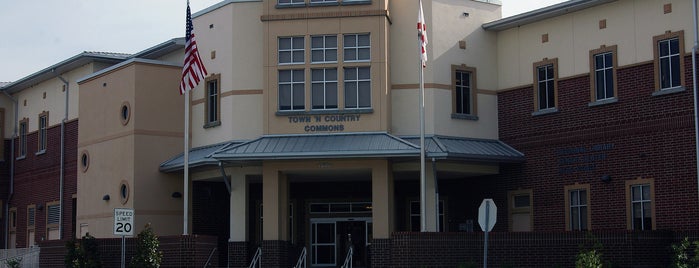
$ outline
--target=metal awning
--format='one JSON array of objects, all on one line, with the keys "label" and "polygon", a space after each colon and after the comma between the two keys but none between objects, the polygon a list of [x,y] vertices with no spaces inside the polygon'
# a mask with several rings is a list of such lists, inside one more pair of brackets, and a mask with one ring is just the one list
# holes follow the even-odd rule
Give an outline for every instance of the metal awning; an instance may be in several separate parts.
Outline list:
[{"label": "metal awning", "polygon": [[287,135],[267,135],[252,141],[225,148],[213,153],[212,157],[222,161],[244,161],[267,160],[323,158],[375,158],[398,157],[413,157],[419,154],[419,147],[413,144],[387,133],[341,133],[339,134],[309,134]]},{"label": "metal awning", "polygon": [[[456,160],[469,161],[504,162],[522,162],[526,159],[523,154],[499,140],[440,136],[433,136],[425,137],[426,157],[432,158]],[[403,139],[419,146],[420,141],[419,137],[409,136],[411,137],[402,137]]]},{"label": "metal awning", "polygon": [[[412,136],[406,137],[399,137],[383,132],[359,133],[313,134],[267,135],[248,142],[234,141],[190,149],[189,162],[190,167],[198,167],[208,165],[216,165],[220,162],[241,162],[271,160],[338,158],[416,158],[420,156],[419,143],[419,137]],[[430,136],[425,138],[426,152],[426,157],[441,159],[461,161],[492,162],[523,162],[525,159],[523,154],[504,143],[498,140],[466,138],[442,136]],[[161,172],[168,172],[179,171],[183,169],[183,154],[180,154],[164,162],[160,166]]]},{"label": "metal awning", "polygon": [[[243,142],[231,142],[233,141],[204,146],[195,148],[191,148],[189,152],[189,166],[190,168],[208,165],[218,165],[219,161],[209,156],[216,151],[227,146],[230,146],[242,143]],[[179,171],[183,170],[184,166],[184,153],[181,153],[162,163],[159,168],[161,172],[170,172]]]}]

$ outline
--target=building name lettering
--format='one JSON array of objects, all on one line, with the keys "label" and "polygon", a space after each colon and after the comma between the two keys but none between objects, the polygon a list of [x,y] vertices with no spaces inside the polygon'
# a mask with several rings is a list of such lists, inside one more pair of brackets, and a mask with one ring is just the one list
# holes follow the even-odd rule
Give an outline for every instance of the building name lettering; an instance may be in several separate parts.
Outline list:
[{"label": "building name lettering", "polygon": [[560,149],[556,150],[556,155],[559,156],[557,163],[558,165],[558,174],[570,174],[580,172],[589,172],[597,169],[597,164],[606,160],[607,160],[607,155],[606,151],[614,150],[614,144],[608,143],[606,144],[598,144],[587,147],[573,147]]},{"label": "building name lettering", "polygon": [[360,115],[315,115],[311,116],[288,116],[289,123],[294,124],[306,124],[303,128],[305,132],[341,132],[345,130],[345,125],[342,123],[351,122],[358,122],[360,119]]}]

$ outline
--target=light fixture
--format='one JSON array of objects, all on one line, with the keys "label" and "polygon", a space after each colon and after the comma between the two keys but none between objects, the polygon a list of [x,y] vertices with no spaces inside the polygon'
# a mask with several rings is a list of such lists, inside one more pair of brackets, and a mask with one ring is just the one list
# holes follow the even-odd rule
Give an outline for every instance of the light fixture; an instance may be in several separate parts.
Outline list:
[{"label": "light fixture", "polygon": [[107,201],[108,201],[110,200],[110,196],[111,195],[107,194],[103,196],[102,200]]},{"label": "light fixture", "polygon": [[464,12],[461,14],[465,17],[469,17],[470,14],[468,12]]},{"label": "light fixture", "polygon": [[181,198],[182,196],[183,195],[179,192],[173,192],[171,196],[173,197],[171,198]]},{"label": "light fixture", "polygon": [[601,177],[601,181],[604,182],[609,182],[611,180],[611,176],[609,175],[604,175]]}]

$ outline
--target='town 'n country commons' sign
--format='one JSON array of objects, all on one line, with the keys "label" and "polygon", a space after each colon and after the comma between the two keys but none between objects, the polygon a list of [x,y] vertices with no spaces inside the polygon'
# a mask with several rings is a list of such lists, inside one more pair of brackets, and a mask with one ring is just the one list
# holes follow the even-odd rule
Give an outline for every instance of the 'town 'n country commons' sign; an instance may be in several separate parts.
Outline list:
[{"label": "'town 'n country commons' sign", "polygon": [[114,235],[125,236],[133,236],[134,212],[134,210],[129,208],[114,208]]}]

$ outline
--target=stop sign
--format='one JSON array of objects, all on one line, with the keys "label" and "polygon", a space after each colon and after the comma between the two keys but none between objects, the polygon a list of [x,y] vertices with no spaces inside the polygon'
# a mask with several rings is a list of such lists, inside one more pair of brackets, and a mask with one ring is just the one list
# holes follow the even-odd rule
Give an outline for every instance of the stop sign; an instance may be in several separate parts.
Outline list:
[{"label": "stop sign", "polygon": [[484,232],[490,232],[493,228],[496,222],[497,211],[497,207],[492,199],[484,199],[481,204],[479,208],[478,221],[481,228]]}]

